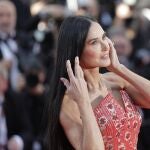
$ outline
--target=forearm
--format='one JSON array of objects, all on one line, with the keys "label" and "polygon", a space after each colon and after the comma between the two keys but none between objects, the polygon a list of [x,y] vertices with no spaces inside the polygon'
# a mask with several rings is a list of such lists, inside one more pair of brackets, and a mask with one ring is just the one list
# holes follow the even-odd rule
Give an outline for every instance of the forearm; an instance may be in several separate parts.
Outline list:
[{"label": "forearm", "polygon": [[95,118],[92,108],[91,104],[89,102],[85,102],[80,105],[79,106],[80,113],[82,121],[83,127],[83,131],[82,146],[82,150],[104,150],[104,145],[101,133]]},{"label": "forearm", "polygon": [[[149,98],[150,101],[150,81],[142,77],[131,71],[123,65],[121,65],[121,66],[115,73],[122,77],[123,78],[127,81],[139,91],[140,93],[141,94],[145,97]],[[128,84],[127,83],[126,88],[128,88]]]}]

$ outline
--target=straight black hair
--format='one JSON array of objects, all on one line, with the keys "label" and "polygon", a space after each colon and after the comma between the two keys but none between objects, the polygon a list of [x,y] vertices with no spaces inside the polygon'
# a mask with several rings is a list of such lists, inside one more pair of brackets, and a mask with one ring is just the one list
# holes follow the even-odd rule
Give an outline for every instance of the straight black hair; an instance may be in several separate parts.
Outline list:
[{"label": "straight black hair", "polygon": [[50,94],[48,116],[49,114],[48,121],[48,130],[47,135],[48,133],[47,139],[48,149],[51,150],[74,150],[74,149],[68,140],[60,123],[59,116],[60,118],[60,111],[62,103],[66,88],[60,80],[60,77],[64,77],[68,79],[68,77],[66,67],[66,62],[69,58],[70,62],[71,60],[72,68],[74,68],[74,60],[76,56],[79,56],[79,60],[85,45],[85,41],[87,37],[88,33],[90,27],[92,22],[96,20],[87,17],[77,16],[75,17],[69,17],[64,20],[60,28],[60,30],[58,40],[57,55],[56,66],[53,79],[52,80]]}]

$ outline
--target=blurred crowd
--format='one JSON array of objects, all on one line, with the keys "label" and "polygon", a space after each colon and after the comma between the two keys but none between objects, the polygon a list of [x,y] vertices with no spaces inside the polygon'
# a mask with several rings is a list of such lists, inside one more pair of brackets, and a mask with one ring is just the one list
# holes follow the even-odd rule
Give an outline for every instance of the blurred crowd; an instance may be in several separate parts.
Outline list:
[{"label": "blurred crowd", "polygon": [[[45,107],[47,106],[48,96],[47,96],[49,89],[53,87],[50,83],[54,71],[57,46],[57,38],[60,26],[62,22],[66,17],[74,15],[82,15],[95,17],[106,32],[109,38],[113,40],[120,62],[132,70],[145,78],[150,79],[150,0],[37,0],[0,0],[0,150],[46,150],[44,143],[44,134],[46,126],[47,117],[45,114]],[[139,136],[138,146],[138,150],[150,150],[150,144],[149,140],[150,132],[150,111],[145,109],[141,110],[143,116],[143,122]]]}]

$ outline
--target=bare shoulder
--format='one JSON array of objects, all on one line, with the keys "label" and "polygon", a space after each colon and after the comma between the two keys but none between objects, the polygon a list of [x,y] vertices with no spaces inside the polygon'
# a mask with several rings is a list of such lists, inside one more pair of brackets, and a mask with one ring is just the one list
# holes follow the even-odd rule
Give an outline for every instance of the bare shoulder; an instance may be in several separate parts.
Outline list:
[{"label": "bare shoulder", "polygon": [[112,72],[108,72],[103,74],[103,78],[108,82],[109,82],[117,86],[118,86],[123,89],[125,86],[125,80],[118,75]]}]

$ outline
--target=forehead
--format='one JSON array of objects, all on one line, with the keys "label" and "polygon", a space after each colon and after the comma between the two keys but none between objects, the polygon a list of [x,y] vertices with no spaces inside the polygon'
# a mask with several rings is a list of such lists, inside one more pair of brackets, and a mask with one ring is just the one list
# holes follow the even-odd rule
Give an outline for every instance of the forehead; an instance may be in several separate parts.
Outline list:
[{"label": "forehead", "polygon": [[15,12],[15,6],[13,4],[6,2],[0,2],[0,12],[8,12],[6,11],[11,12]]},{"label": "forehead", "polygon": [[96,22],[92,22],[87,36],[87,40],[93,38],[97,37],[101,38],[104,33],[104,31],[100,25]]}]

